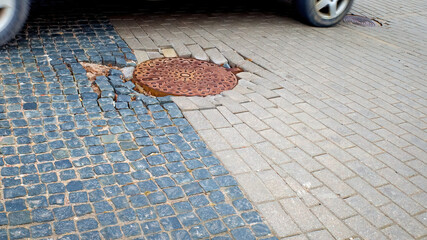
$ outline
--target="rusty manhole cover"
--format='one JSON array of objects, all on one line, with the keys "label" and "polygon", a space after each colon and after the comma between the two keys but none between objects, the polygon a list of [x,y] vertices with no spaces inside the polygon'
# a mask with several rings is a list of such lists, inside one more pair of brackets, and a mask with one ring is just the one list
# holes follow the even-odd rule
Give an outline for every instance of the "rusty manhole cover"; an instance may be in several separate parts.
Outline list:
[{"label": "rusty manhole cover", "polygon": [[351,23],[356,25],[370,27],[375,27],[380,25],[380,23],[376,21],[363,16],[353,15],[348,15],[343,18],[343,22],[347,23]]},{"label": "rusty manhole cover", "polygon": [[215,95],[227,90],[233,89],[237,84],[237,77],[225,68],[212,63],[195,59],[183,58],[163,58],[146,61],[138,65],[134,73],[134,83],[140,91],[145,91],[152,95],[157,96],[175,95],[176,96],[202,96]]}]

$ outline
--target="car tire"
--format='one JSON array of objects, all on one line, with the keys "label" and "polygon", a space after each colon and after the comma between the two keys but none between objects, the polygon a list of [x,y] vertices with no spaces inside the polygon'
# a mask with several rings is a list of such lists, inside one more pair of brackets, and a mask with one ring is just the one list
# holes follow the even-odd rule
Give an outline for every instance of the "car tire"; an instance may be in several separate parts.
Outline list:
[{"label": "car tire", "polygon": [[30,0],[0,0],[0,46],[6,43],[14,37],[20,31],[26,20],[29,12],[30,6]]},{"label": "car tire", "polygon": [[333,26],[337,24],[341,21],[351,8],[354,0],[295,0],[295,4],[300,15],[308,24],[318,27],[329,27]]}]

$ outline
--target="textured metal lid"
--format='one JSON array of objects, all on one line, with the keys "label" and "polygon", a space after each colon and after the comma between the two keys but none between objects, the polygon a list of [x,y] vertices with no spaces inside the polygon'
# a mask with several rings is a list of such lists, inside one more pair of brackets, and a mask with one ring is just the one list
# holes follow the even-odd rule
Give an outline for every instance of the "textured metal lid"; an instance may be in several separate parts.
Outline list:
[{"label": "textured metal lid", "polygon": [[183,96],[202,96],[215,95],[227,90],[233,89],[237,84],[237,78],[232,72],[221,66],[208,62],[195,59],[185,58],[160,58],[143,62],[136,67],[134,74],[134,82],[138,89],[146,92],[154,96],[164,96],[168,95]]}]

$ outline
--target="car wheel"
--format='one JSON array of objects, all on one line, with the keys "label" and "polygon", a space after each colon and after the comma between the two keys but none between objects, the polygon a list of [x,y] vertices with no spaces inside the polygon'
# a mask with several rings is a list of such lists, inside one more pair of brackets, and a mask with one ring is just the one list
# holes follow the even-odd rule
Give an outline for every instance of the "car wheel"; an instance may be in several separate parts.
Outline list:
[{"label": "car wheel", "polygon": [[25,22],[26,18],[27,18],[30,7],[30,0],[0,0],[0,46],[6,43],[16,35],[20,30]]},{"label": "car wheel", "polygon": [[295,4],[301,16],[306,21],[310,24],[314,26],[321,27],[328,27],[333,26],[340,22],[348,12],[352,5],[354,0],[296,0]]}]

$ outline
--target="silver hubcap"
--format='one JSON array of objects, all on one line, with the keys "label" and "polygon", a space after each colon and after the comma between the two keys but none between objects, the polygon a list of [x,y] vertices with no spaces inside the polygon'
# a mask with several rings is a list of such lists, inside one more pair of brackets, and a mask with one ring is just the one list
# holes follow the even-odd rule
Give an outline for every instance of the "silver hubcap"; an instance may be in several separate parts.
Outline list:
[{"label": "silver hubcap", "polygon": [[16,2],[14,2],[18,0],[0,0],[0,32],[4,30],[10,23],[12,20],[15,10],[16,6]]},{"label": "silver hubcap", "polygon": [[315,8],[318,15],[324,19],[333,19],[339,17],[344,12],[348,5],[350,0],[315,0]]}]

